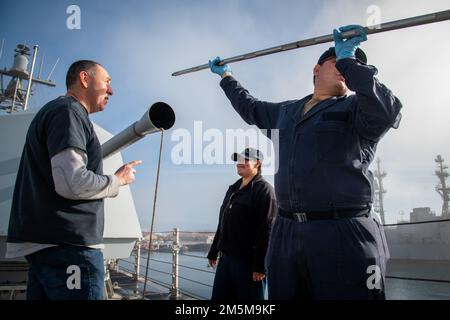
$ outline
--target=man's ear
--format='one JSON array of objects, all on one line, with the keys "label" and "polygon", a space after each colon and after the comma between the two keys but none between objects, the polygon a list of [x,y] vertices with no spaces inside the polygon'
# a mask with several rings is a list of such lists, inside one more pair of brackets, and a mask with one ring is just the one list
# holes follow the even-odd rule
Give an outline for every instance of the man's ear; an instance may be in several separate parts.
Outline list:
[{"label": "man's ear", "polygon": [[79,77],[82,88],[86,88],[88,87],[88,83],[89,75],[86,71],[82,71],[79,73]]},{"label": "man's ear", "polygon": [[317,77],[318,74],[321,66],[318,64],[317,63],[313,69],[313,75]]}]

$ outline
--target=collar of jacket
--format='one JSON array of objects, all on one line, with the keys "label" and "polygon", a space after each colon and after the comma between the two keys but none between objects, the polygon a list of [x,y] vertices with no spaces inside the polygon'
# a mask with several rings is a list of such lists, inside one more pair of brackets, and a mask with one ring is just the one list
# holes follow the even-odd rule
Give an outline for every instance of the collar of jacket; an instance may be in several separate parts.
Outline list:
[{"label": "collar of jacket", "polygon": [[297,124],[299,124],[307,120],[319,112],[334,105],[337,102],[345,99],[348,95],[333,97],[319,102],[307,113],[305,117],[301,117],[306,103],[311,99],[313,95],[311,94],[293,104],[286,106],[287,112]]},{"label": "collar of jacket", "polygon": [[[252,179],[242,190],[249,188],[253,188],[253,184],[263,179],[262,175],[259,173],[257,173]],[[242,178],[241,178],[238,180],[232,185],[229,187],[234,191],[238,191],[240,186],[242,182]]]}]

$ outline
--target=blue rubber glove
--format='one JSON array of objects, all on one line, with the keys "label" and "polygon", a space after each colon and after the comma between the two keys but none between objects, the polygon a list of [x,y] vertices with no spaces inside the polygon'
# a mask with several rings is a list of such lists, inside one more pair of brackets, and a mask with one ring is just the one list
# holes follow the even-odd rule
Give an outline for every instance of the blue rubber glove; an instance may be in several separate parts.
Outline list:
[{"label": "blue rubber glove", "polygon": [[215,59],[211,60],[210,59],[208,65],[209,63],[210,70],[214,73],[219,74],[217,75],[221,76],[226,72],[230,72],[231,74],[231,68],[226,64],[221,66],[217,65],[221,60],[221,59],[218,55]]},{"label": "blue rubber glove", "polygon": [[[348,58],[356,59],[355,54],[356,50],[360,44],[362,42],[367,40],[367,36],[365,31],[363,27],[359,25],[350,25],[344,26],[339,28],[339,30],[335,29],[333,31],[333,36],[335,43],[336,59],[337,61],[341,59]],[[356,30],[359,35],[353,37],[345,40],[342,37],[341,32],[349,31],[351,30]]]}]

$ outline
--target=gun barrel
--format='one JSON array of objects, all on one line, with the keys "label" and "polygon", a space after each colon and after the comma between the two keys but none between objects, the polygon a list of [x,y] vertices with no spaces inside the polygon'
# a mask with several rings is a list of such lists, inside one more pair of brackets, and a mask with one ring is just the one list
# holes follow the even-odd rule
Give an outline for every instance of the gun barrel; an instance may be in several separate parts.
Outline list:
[{"label": "gun barrel", "polygon": [[118,152],[149,134],[162,130],[170,129],[175,124],[175,114],[172,108],[167,104],[163,102],[157,102],[150,107],[144,114],[140,120],[134,123],[107,141],[102,146],[102,152],[103,160]]}]

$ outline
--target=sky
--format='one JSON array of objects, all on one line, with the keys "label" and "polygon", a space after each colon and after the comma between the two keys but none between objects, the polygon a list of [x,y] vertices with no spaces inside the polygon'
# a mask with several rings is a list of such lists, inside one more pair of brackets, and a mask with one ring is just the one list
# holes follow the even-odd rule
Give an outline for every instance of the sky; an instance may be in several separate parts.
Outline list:
[{"label": "sky", "polygon": [[[154,102],[163,101],[172,106],[177,118],[174,127],[166,132],[155,223],[156,231],[166,231],[176,227],[186,231],[215,231],[217,224],[219,209],[228,186],[238,179],[234,165],[228,159],[231,151],[239,151],[244,146],[237,144],[229,149],[222,148],[219,164],[211,164],[204,158],[193,164],[196,151],[204,152],[213,139],[221,136],[224,146],[226,133],[241,130],[257,131],[242,120],[233,109],[219,86],[219,77],[207,70],[176,77],[170,76],[173,72],[205,63],[218,55],[224,58],[286,43],[332,33],[333,28],[349,24],[372,25],[374,17],[386,22],[450,9],[448,0],[421,1],[417,0],[377,1],[299,1],[236,0],[220,1],[113,1],[109,0],[85,1],[7,1],[0,1],[0,39],[5,41],[0,67],[11,67],[15,44],[40,45],[39,58],[44,55],[42,75],[46,78],[56,59],[60,59],[51,79],[57,84],[56,88],[38,87],[31,101],[31,107],[39,107],[65,92],[65,74],[72,61],[83,59],[96,60],[105,66],[111,76],[114,93],[105,111],[92,115],[92,121],[115,135],[139,118]],[[401,218],[401,210],[407,216],[413,207],[431,207],[439,216],[442,204],[440,197],[434,189],[437,182],[435,157],[439,154],[450,164],[449,140],[450,98],[449,82],[450,62],[449,21],[372,35],[362,44],[371,64],[378,68],[380,81],[389,87],[403,103],[403,118],[399,129],[389,131],[379,144],[376,156],[382,160],[382,167],[388,174],[384,181],[386,221],[393,224]],[[302,98],[312,92],[312,69],[319,56],[331,43],[271,55],[230,65],[236,78],[257,98],[268,101],[281,101]],[[125,162],[142,159],[144,163],[137,168],[136,181],[131,187],[142,228],[149,230],[158,155],[159,136],[153,133],[121,152]],[[181,141],[191,146],[189,161],[180,164],[175,160]],[[80,29],[68,29],[67,21],[73,22],[73,11],[66,12],[71,4],[80,8]],[[267,180],[273,184],[273,169],[263,168]],[[262,134],[258,134],[258,142],[271,146]]]}]

